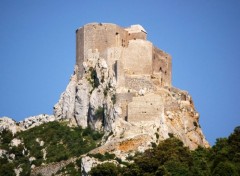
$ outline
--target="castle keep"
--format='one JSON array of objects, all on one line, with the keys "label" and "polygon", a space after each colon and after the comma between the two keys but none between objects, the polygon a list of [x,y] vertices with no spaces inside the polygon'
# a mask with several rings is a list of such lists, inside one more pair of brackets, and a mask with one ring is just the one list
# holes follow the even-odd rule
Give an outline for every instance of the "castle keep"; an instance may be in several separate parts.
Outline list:
[{"label": "castle keep", "polygon": [[154,82],[162,87],[166,86],[171,87],[171,68],[172,70],[171,56],[154,46],[151,42],[147,41],[147,33],[144,28],[140,25],[132,25],[131,27],[125,28],[119,26],[115,24],[101,23],[90,23],[76,30],[76,63],[79,69],[79,78],[81,78],[83,74],[83,62],[93,53],[97,53],[103,58],[107,60],[108,65],[114,67],[116,78],[117,78],[118,86],[122,86],[132,88],[131,80],[138,77],[138,75],[144,75],[146,79],[145,81],[148,81],[148,79],[154,79]]}]

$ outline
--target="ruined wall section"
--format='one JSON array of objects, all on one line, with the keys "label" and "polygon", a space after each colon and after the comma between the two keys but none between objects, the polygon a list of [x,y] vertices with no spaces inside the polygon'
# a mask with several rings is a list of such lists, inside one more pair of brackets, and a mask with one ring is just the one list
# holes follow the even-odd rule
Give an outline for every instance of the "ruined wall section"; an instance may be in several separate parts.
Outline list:
[{"label": "ruined wall section", "polygon": [[171,80],[172,72],[171,74],[172,66],[171,56],[163,51],[155,47],[153,47],[153,53],[152,66],[153,76],[157,78],[160,86],[162,87],[166,86],[171,87]]},{"label": "ruined wall section", "polygon": [[129,33],[128,36],[128,40],[134,40],[139,39],[146,40],[146,36],[147,38],[146,33],[142,32],[137,32],[135,33]]},{"label": "ruined wall section", "polygon": [[77,29],[76,32],[76,64],[78,67],[78,78],[81,78],[83,73],[83,66],[82,64],[84,60],[84,27]]},{"label": "ruined wall section", "polygon": [[150,94],[148,95],[136,97],[133,97],[133,101],[128,104],[128,118],[127,116],[128,121],[134,123],[142,121],[153,121],[158,120],[163,112],[163,102],[161,96],[154,94]]},{"label": "ruined wall section", "polygon": [[128,40],[134,40],[139,39],[146,40],[147,38],[147,33],[145,29],[140,25],[132,25],[129,27],[124,29],[127,31],[128,31]]},{"label": "ruined wall section", "polygon": [[147,74],[147,75],[151,75],[152,71],[152,43],[148,41],[139,39],[135,39],[137,40],[130,40],[127,48],[124,48],[122,57],[123,61],[124,68],[128,74],[142,75]]},{"label": "ruined wall section", "polygon": [[154,85],[150,79],[150,76],[146,76],[130,75],[126,75],[125,82],[125,87],[129,89],[127,90],[133,90],[138,92],[139,91],[142,89],[148,91],[152,91],[156,90],[156,89]]},{"label": "ruined wall section", "polygon": [[132,103],[132,100],[135,95],[136,94],[128,92],[126,93],[117,93],[116,96],[116,104],[117,102],[120,106],[122,110],[121,117],[123,119],[127,121],[128,119],[127,120],[128,114],[128,105],[131,101]]}]

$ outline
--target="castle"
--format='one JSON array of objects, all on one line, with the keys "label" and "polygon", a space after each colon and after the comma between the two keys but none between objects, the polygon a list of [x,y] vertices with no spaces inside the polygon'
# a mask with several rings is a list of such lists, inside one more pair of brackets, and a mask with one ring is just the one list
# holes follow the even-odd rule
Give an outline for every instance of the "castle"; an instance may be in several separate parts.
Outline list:
[{"label": "castle", "polygon": [[89,56],[89,52],[98,52],[101,57],[106,59],[108,64],[114,68],[118,84],[118,86],[126,86],[126,81],[137,75],[145,75],[146,77],[151,76],[152,79],[156,79],[153,81],[162,87],[166,86],[169,87],[171,86],[171,71],[172,67],[171,56],[154,46],[151,42],[147,41],[147,33],[144,28],[140,25],[133,25],[127,28],[123,28],[115,24],[103,23],[90,23],[76,30],[76,65],[78,65],[79,71],[79,78],[81,78],[83,71],[83,63]]},{"label": "castle", "polygon": [[[84,61],[91,59],[104,58],[109,66],[114,70],[117,83],[116,99],[122,111],[121,117],[127,121],[134,123],[140,121],[153,121],[157,119],[163,111],[162,101],[160,96],[155,93],[151,95],[143,96],[144,92],[156,92],[156,89],[161,88],[171,88],[171,79],[172,65],[171,56],[163,51],[154,46],[151,42],[147,40],[147,31],[140,25],[135,25],[125,28],[119,26],[115,24],[103,23],[90,23],[76,30],[76,64],[78,67],[78,79],[81,79],[84,73]],[[139,92],[143,97],[136,96]]]}]

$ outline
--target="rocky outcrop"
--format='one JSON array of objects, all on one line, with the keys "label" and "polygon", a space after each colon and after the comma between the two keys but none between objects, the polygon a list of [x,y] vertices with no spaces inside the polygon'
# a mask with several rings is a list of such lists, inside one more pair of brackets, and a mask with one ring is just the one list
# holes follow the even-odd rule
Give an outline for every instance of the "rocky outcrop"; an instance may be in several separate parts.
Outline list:
[{"label": "rocky outcrop", "polygon": [[19,122],[19,126],[22,130],[26,130],[40,125],[44,123],[46,123],[51,122],[56,120],[58,119],[54,117],[56,116],[44,114],[39,114],[41,115],[33,116],[29,117],[24,119],[24,120]]},{"label": "rocky outcrop", "polygon": [[10,131],[14,134],[22,129],[18,126],[17,122],[12,119],[8,117],[1,117],[0,120],[0,133],[4,130],[8,130]]},{"label": "rocky outcrop", "polygon": [[99,130],[103,130],[107,131],[111,130],[111,125],[114,120],[112,108],[113,106],[113,98],[112,98],[115,94],[115,89],[116,83],[113,70],[109,69],[107,64],[104,59],[99,57],[99,53],[89,53],[89,59],[83,63],[84,67],[84,73],[83,78],[76,82],[77,73],[75,72],[71,79],[69,84],[65,92],[61,96],[60,100],[54,107],[54,114],[56,118],[65,119],[69,119],[74,120],[76,124],[85,128],[89,125],[92,129]]},{"label": "rocky outcrop", "polygon": [[91,157],[87,156],[83,156],[81,159],[81,171],[82,175],[87,176],[88,174],[91,170],[91,169],[99,164],[102,164],[107,162],[108,163],[112,163],[116,165],[120,164],[115,160],[99,161],[98,159]]},{"label": "rocky outcrop", "polygon": [[8,117],[1,117],[0,120],[0,132],[5,129],[10,131],[14,134],[17,132],[27,130],[34,127],[38,126],[42,124],[54,121],[61,120],[61,119],[54,117],[56,116],[44,114],[41,114],[36,116],[31,116],[19,122],[17,122],[12,119]]}]

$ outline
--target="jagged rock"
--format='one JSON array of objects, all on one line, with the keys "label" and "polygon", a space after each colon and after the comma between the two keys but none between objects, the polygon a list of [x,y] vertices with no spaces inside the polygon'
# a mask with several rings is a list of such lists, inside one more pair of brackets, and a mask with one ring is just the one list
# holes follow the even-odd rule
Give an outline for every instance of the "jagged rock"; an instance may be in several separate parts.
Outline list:
[{"label": "jagged rock", "polygon": [[89,105],[90,94],[89,94],[91,87],[86,79],[82,79],[84,80],[79,81],[77,86],[76,89],[77,90],[76,95],[75,103],[74,116],[78,125],[84,127],[82,128],[86,128],[88,125],[87,121],[88,117]]},{"label": "jagged rock", "polygon": [[19,139],[16,138],[12,139],[12,140],[10,144],[12,146],[16,146],[16,147],[22,143],[23,142]]},{"label": "jagged rock", "polygon": [[29,117],[24,119],[24,120],[19,122],[19,126],[22,130],[26,130],[40,125],[46,123],[51,122],[57,120],[55,117],[56,116],[44,114],[39,114],[41,115],[33,116]]},{"label": "jagged rock", "polygon": [[20,166],[19,168],[15,168],[14,171],[16,175],[17,176],[19,176],[23,170]]},{"label": "jagged rock", "polygon": [[98,159],[91,157],[87,156],[83,156],[81,160],[81,172],[83,176],[87,176],[90,174],[88,174],[91,170],[91,169],[99,164],[102,164],[107,162],[110,163],[114,163],[116,165],[120,164],[118,162],[114,160],[100,161]]},{"label": "jagged rock", "polygon": [[87,175],[88,172],[92,170],[90,169],[95,166],[97,166],[97,164],[101,163],[99,162],[98,161],[98,160],[94,158],[87,156],[83,157],[82,156],[81,163],[81,171],[83,175]]},{"label": "jagged rock", "polygon": [[58,119],[69,119],[70,121],[74,121],[75,100],[76,92],[77,81],[77,77],[76,73],[77,71],[77,67],[75,67],[75,70],[73,75],[71,76],[70,81],[64,93],[60,96],[60,100],[58,102],[54,107],[54,116]]},{"label": "jagged rock", "polygon": [[21,129],[16,122],[12,119],[8,117],[1,117],[0,120],[0,133],[4,130],[9,130],[14,134],[19,131],[21,131]]}]

